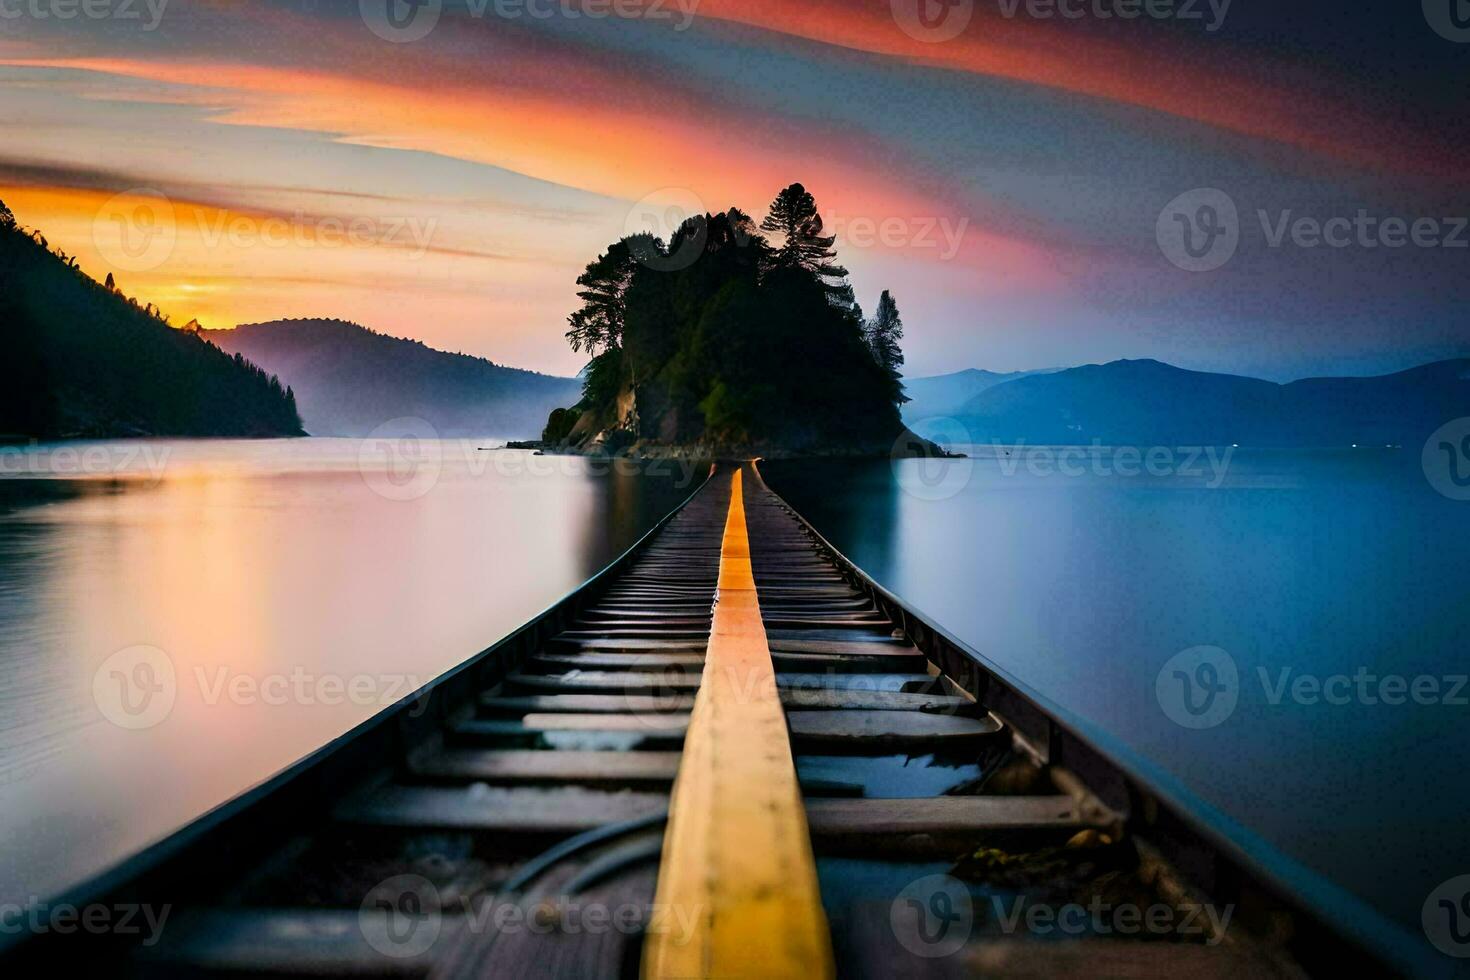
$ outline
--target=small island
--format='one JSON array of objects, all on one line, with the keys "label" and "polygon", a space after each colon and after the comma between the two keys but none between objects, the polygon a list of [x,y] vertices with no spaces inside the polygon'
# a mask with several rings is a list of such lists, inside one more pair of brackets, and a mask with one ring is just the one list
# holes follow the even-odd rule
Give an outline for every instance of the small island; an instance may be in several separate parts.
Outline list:
[{"label": "small island", "polygon": [[815,455],[936,454],[939,449],[906,431],[898,408],[906,399],[900,373],[902,324],[895,299],[884,290],[871,320],[864,317],[811,193],[797,182],[780,191],[760,224],[738,209],[689,217],[666,242],[646,233],[623,237],[590,263],[577,281],[582,306],[570,315],[566,337],[574,350],[589,354],[580,402],[551,412],[541,443],[564,451],[659,456],[718,457]]}]

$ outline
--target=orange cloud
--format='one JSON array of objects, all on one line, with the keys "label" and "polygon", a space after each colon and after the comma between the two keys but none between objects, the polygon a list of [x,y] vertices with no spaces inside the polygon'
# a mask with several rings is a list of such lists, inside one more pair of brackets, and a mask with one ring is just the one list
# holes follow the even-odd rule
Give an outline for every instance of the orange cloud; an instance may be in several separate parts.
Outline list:
[{"label": "orange cloud", "polygon": [[1083,31],[1064,19],[1007,18],[985,5],[960,0],[950,5],[957,11],[974,8],[964,32],[945,40],[923,40],[904,31],[895,18],[894,7],[914,7],[929,0],[842,0],[805,0],[701,0],[698,14],[918,64],[1014,80],[1159,111],[1235,133],[1280,142],[1352,164],[1422,173],[1458,174],[1462,165],[1421,134],[1407,131],[1393,119],[1370,116],[1345,99],[1327,97],[1288,81],[1289,66],[1205,48],[1212,40],[1193,46],[1153,33],[1147,43],[1127,43]]},{"label": "orange cloud", "polygon": [[[343,142],[425,151],[495,166],[570,187],[637,202],[670,189],[710,211],[736,204],[758,215],[780,187],[799,177],[825,207],[876,221],[971,213],[976,193],[948,186],[943,179],[909,174],[901,187],[874,160],[878,137],[808,121],[792,122],[677,90],[591,58],[569,62],[556,52],[518,53],[495,48],[495,58],[445,57],[428,44],[395,55],[401,63],[387,82],[377,60],[382,45],[364,41],[368,49],[351,58],[345,45],[328,43],[330,70],[182,61],[73,58],[25,62],[31,65],[92,71],[204,88],[219,93],[218,123],[288,128],[329,134]],[[1027,280],[1046,277],[1044,257],[1029,243],[976,228],[965,233],[962,258],[982,258],[990,274]],[[466,45],[497,43],[474,24],[443,24],[440,29],[462,29]],[[608,228],[609,240],[629,228]],[[539,77],[551,70],[555,84]]]}]

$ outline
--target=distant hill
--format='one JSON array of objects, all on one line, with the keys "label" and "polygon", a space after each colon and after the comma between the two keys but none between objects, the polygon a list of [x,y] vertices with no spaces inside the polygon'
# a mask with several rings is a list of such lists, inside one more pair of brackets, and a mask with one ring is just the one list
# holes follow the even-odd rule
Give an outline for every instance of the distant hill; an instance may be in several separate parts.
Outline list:
[{"label": "distant hill", "polygon": [[977,443],[1088,444],[1094,440],[1117,445],[1230,445],[1277,447],[1344,447],[1350,445],[1414,445],[1452,418],[1470,415],[1470,358],[1435,363],[1380,377],[1306,379],[1283,385],[1245,377],[1184,370],[1155,360],[1123,360],[1017,379],[991,387],[972,398],[956,415]]},{"label": "distant hill", "polygon": [[223,350],[239,353],[278,375],[294,389],[305,426],[315,436],[364,436],[394,417],[424,418],[444,437],[486,436],[537,437],[552,408],[578,401],[580,382],[502,366],[482,358],[436,350],[416,340],[390,337],[349,322],[332,319],[296,319],[241,325],[231,330],[209,330],[204,335]]},{"label": "distant hill", "polygon": [[303,434],[292,395],[278,381],[251,364],[201,341],[196,334],[172,328],[156,311],[91,278],[76,267],[74,259],[51,249],[42,236],[18,228],[8,210],[0,203],[0,348],[4,353],[4,381],[0,386],[0,434],[36,438],[146,436],[283,436]]},{"label": "distant hill", "polygon": [[910,424],[916,424],[926,419],[956,415],[975,396],[996,385],[1036,374],[1053,373],[1056,369],[999,373],[980,369],[972,368],[944,375],[904,379],[905,389],[910,401],[902,406],[903,418]]}]

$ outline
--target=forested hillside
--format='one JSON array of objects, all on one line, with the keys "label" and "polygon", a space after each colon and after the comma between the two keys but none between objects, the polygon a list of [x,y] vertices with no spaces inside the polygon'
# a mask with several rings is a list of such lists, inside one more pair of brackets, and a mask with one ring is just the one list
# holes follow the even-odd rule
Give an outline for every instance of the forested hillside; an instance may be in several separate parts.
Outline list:
[{"label": "forested hillside", "polygon": [[282,378],[296,393],[305,425],[314,435],[365,436],[387,421],[401,417],[421,418],[443,437],[534,437],[542,428],[551,409],[576,397],[578,381],[499,365],[483,358],[438,350],[416,340],[388,336],[351,322],[332,319],[292,319],[207,331],[204,335],[224,350],[241,354]]},{"label": "forested hillside", "polygon": [[19,227],[10,211],[0,203],[0,343],[5,351],[4,384],[0,386],[0,435],[38,438],[138,436],[282,436],[303,434],[292,391],[241,357],[228,354],[201,340],[196,333],[173,328],[155,308],[127,296],[111,282],[102,285],[80,270],[74,258],[51,248],[42,234]]}]

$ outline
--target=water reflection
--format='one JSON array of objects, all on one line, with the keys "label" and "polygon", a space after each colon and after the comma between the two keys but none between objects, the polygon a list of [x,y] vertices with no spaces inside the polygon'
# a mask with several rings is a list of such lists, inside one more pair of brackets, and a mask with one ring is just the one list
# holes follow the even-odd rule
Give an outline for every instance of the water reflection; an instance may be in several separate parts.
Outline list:
[{"label": "water reflection", "polygon": [[8,842],[0,861],[1,902],[43,896],[98,870],[283,767],[510,631],[603,567],[691,491],[677,471],[661,476],[573,459],[511,452],[479,453],[462,443],[444,443],[431,486],[410,500],[377,493],[382,473],[361,471],[360,446],[352,440],[310,440],[271,442],[150,442],[156,469],[141,457],[124,466],[113,449],[103,472],[48,473],[45,461],[23,479],[7,464],[0,491],[0,821]]},{"label": "water reflection", "polygon": [[[1071,471],[1018,465],[983,447],[947,495],[924,490],[944,484],[910,470],[922,461],[873,461],[836,468],[824,461],[762,463],[768,482],[855,562],[1148,772],[1157,774],[1393,919],[1415,937],[1424,896],[1453,871],[1470,867],[1462,817],[1470,796],[1450,760],[1461,756],[1467,708],[1461,704],[1370,703],[1354,694],[1346,704],[1301,703],[1281,691],[1281,678],[1353,675],[1452,678],[1466,674],[1464,639],[1470,632],[1470,505],[1444,498],[1427,483],[1416,452],[1236,452],[1225,467],[1122,474],[1111,464]],[[1218,726],[1194,731],[1171,722],[1156,696],[1157,674],[1170,657],[1203,644],[1226,650],[1239,668],[1239,705]]]}]

